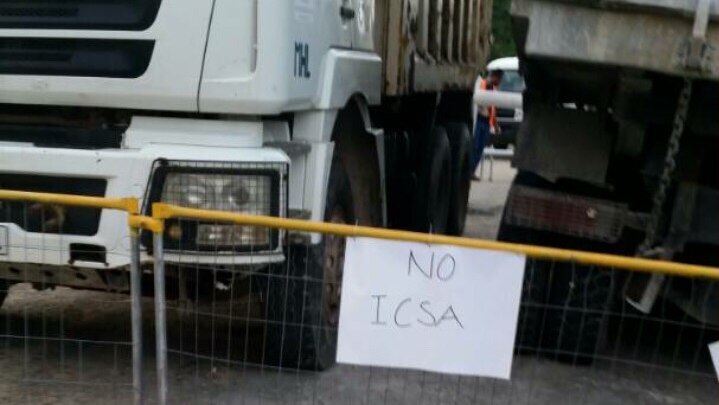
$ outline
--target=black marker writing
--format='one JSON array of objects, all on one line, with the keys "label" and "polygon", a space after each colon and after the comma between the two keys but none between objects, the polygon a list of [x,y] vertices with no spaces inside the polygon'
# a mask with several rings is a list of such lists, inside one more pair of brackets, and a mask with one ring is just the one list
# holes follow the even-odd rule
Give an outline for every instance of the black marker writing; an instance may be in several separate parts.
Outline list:
[{"label": "black marker writing", "polygon": [[463,324],[461,323],[454,310],[452,306],[450,305],[439,320],[437,321],[436,325],[439,326],[443,320],[455,320],[458,325],[462,328],[464,328]]},{"label": "black marker writing", "polygon": [[440,280],[444,281],[448,281],[454,276],[456,265],[456,261],[452,255],[446,254],[442,258],[439,262],[437,268],[437,276]]},{"label": "black marker writing", "polygon": [[376,325],[386,325],[386,323],[380,321],[380,310],[381,300],[387,296],[385,295],[372,295],[373,298],[376,298],[376,314],[375,321],[371,324]]},{"label": "black marker writing", "polygon": [[408,275],[412,275],[413,264],[416,269],[426,277],[431,280],[433,276],[433,269],[434,253],[432,255],[429,272],[426,272],[418,263],[413,251],[410,250],[408,265]]},{"label": "black marker writing", "polygon": [[400,311],[404,305],[410,302],[411,302],[411,298],[407,298],[401,302],[397,307],[394,314],[394,321],[395,325],[401,328],[406,328],[410,326],[410,325],[411,324],[407,323],[400,324],[398,320],[398,316]]},{"label": "black marker writing", "polygon": [[425,322],[418,318],[417,321],[421,324],[428,327],[432,327],[436,325],[437,321],[436,317],[435,317],[427,307],[431,303],[428,301],[422,301],[420,304],[420,309],[427,315],[432,318],[431,322]]},{"label": "black marker writing", "polygon": [[413,251],[410,250],[408,261],[408,269],[407,274],[410,276],[418,271],[420,273],[427,279],[432,280],[436,274],[438,279],[441,281],[448,281],[454,276],[456,268],[456,260],[452,255],[448,254],[443,255],[435,267],[435,253],[432,253],[430,257],[428,270],[424,267],[420,265]]}]

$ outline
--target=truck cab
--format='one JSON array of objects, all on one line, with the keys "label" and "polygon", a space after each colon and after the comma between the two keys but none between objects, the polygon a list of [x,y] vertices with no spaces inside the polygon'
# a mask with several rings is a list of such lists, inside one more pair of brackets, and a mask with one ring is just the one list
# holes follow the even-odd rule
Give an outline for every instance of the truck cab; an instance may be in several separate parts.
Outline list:
[{"label": "truck cab", "polygon": [[[291,158],[283,148],[291,142],[289,123],[271,118],[290,111],[304,111],[295,116],[295,126],[312,126],[305,133],[303,156],[294,156],[293,181],[300,182],[316,177],[303,175],[313,171],[326,181],[330,122],[323,122],[314,111],[338,110],[356,95],[372,105],[380,102],[381,59],[372,52],[372,10],[365,10],[372,2],[358,2],[361,18],[347,18],[338,11],[352,2],[332,1],[287,3],[279,1],[125,1],[11,2],[2,6],[13,10],[0,19],[0,93],[2,156],[0,172],[28,176],[21,181],[5,180],[2,187],[98,196],[132,196],[142,199],[146,209],[157,200],[210,209],[241,209],[260,214],[286,216],[289,209],[312,212],[320,220],[321,204],[312,202],[322,186],[304,188],[308,193],[287,195]],[[71,210],[63,216],[61,258],[38,260],[45,264],[72,263],[73,245],[118,246],[125,236],[119,215]],[[273,201],[266,206],[231,207],[220,200],[245,187],[251,201]],[[17,220],[8,228],[10,240],[41,238],[42,226],[32,228]],[[126,254],[110,254],[86,266],[111,269],[128,264]],[[264,184],[276,181],[275,187],[249,187],[257,182]],[[279,260],[282,252],[276,252],[265,260]],[[10,250],[10,259],[25,254]]]}]

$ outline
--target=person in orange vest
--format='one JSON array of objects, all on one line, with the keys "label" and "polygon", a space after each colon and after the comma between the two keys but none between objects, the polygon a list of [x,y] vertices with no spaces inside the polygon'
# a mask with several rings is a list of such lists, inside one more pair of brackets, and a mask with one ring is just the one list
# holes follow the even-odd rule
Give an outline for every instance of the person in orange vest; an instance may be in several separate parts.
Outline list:
[{"label": "person in orange vest", "polygon": [[[474,174],[476,171],[481,161],[484,149],[489,140],[491,134],[499,133],[500,129],[497,122],[497,109],[493,106],[478,106],[476,122],[474,134],[473,175],[473,179],[478,180],[479,178]],[[477,85],[479,90],[497,90],[503,78],[503,71],[499,70],[489,72],[487,79],[480,78]]]}]

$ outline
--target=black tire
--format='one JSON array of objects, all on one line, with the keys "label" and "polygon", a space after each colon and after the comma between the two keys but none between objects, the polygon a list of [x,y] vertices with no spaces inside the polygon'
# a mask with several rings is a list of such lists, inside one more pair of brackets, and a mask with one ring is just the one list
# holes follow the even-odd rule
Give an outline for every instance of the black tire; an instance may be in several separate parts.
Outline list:
[{"label": "black tire", "polygon": [[406,131],[388,136],[387,155],[387,181],[386,185],[388,209],[388,224],[391,228],[400,229],[413,229],[413,221],[412,210],[407,208],[412,206],[418,187],[418,180],[411,159],[410,139]]},{"label": "black tire", "polygon": [[8,294],[11,283],[10,283],[6,280],[0,280],[0,306],[1,308]]},{"label": "black tire", "polygon": [[447,224],[447,234],[461,236],[464,231],[471,184],[472,164],[472,139],[467,125],[460,123],[450,123],[445,126],[451,149],[451,170],[452,188],[450,192],[449,210]]},{"label": "black tire", "polygon": [[[535,353],[541,349],[542,329],[547,299],[548,278],[551,272],[551,262],[528,259],[525,269],[521,301],[515,346],[517,351],[524,354]],[[508,225],[502,221],[497,238],[500,241],[525,244],[533,244],[532,231]]]},{"label": "black tire", "polygon": [[[616,277],[612,271],[594,267],[562,262],[538,260],[527,260],[516,342],[517,350],[521,353],[537,353],[564,362],[581,365],[591,365],[605,332],[608,314],[611,306]],[[585,250],[597,250],[595,246],[584,240],[511,225],[503,219],[499,227],[498,240],[508,242]],[[543,186],[542,180],[526,173],[520,173],[512,185]]]},{"label": "black tire", "polygon": [[544,332],[542,336],[542,344],[543,352],[562,362],[589,366],[593,361],[605,332],[608,314],[611,305],[614,282],[613,272],[590,266],[584,266],[568,263],[555,263],[550,270],[550,292],[544,322]]},{"label": "black tire", "polygon": [[[290,246],[287,253],[288,266],[276,266],[266,277],[266,321],[265,346],[263,364],[278,367],[309,370],[324,370],[335,363],[337,332],[344,252],[344,238],[326,234],[319,245]],[[376,152],[375,139],[366,133],[358,111],[351,105],[338,115],[333,137],[336,146],[331,165],[326,202],[325,221],[374,226],[381,226],[382,212],[380,193],[379,161]]]},{"label": "black tire", "polygon": [[421,161],[419,181],[420,188],[416,202],[414,227],[416,231],[443,234],[447,233],[447,222],[450,202],[451,186],[451,163],[450,146],[446,131],[440,127],[433,127],[426,138],[425,158]]},{"label": "black tire", "polygon": [[[325,307],[327,303],[324,252],[328,240],[326,236],[322,243],[316,246],[302,245],[290,245],[287,252],[288,266],[274,266],[264,285],[266,289],[266,320],[265,343],[263,365],[273,367],[319,371],[334,365],[337,339],[337,324],[328,318]],[[343,207],[345,223],[354,223],[354,216],[350,183],[347,175],[339,159],[336,154],[332,164],[328,188],[326,220],[330,220],[330,213],[333,207]]]}]

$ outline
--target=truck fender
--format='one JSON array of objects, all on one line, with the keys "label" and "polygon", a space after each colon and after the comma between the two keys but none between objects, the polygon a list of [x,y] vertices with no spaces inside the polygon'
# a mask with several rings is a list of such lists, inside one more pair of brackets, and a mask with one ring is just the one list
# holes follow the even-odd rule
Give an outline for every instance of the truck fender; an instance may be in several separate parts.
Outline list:
[{"label": "truck fender", "polygon": [[365,131],[367,135],[374,137],[375,141],[375,148],[379,165],[380,187],[380,194],[382,197],[382,224],[386,227],[387,221],[386,186],[386,176],[385,149],[385,135],[383,129],[373,127],[371,121],[371,116],[369,110],[369,104],[363,95],[356,95],[349,101],[355,103],[361,116]]},{"label": "truck fender", "polygon": [[[360,133],[373,138],[374,148],[379,166],[380,195],[382,199],[382,224],[386,223],[385,185],[384,144],[384,131],[372,127],[368,103],[363,94],[355,94],[347,100],[342,110],[331,109],[327,110],[302,112],[295,114],[292,143],[298,142],[309,146],[309,153],[292,161],[292,171],[299,170],[304,172],[302,184],[292,184],[290,188],[290,202],[296,201],[295,206],[290,206],[290,212],[302,211],[304,217],[308,217],[313,220],[324,220],[324,215],[327,189],[331,164],[335,150],[335,128],[338,122],[344,115],[340,112],[351,112],[358,115],[358,120],[361,124],[362,128],[356,128],[355,135]],[[319,236],[313,235],[313,243],[319,243]],[[299,192],[303,195],[293,195]]]},{"label": "truck fender", "polygon": [[369,105],[377,105],[381,103],[382,81],[382,59],[376,53],[350,50],[330,49],[325,56],[321,70],[317,93],[313,102],[315,107],[322,110],[331,109],[340,109],[345,107],[347,103],[355,94],[360,93]]}]

